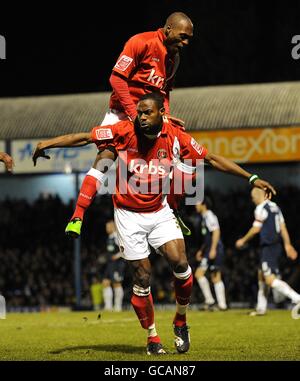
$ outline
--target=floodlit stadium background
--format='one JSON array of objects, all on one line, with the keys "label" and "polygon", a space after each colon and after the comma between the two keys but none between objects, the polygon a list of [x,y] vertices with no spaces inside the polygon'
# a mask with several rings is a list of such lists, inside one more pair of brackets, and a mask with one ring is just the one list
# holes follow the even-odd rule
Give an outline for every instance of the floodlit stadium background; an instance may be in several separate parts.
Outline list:
[{"label": "floodlit stadium background", "polygon": [[[64,17],[49,9],[50,19],[25,17],[13,23],[13,10],[1,15],[0,34],[5,36],[7,45],[6,60],[0,60],[0,151],[11,152],[16,164],[13,176],[7,175],[0,165],[0,291],[6,297],[8,311],[41,310],[62,307],[77,309],[93,309],[89,290],[93,276],[101,277],[105,264],[105,221],[112,216],[110,197],[98,197],[86,215],[80,246],[73,248],[73,243],[64,236],[65,225],[72,213],[72,203],[84,174],[91,166],[96,150],[93,146],[77,150],[60,150],[52,153],[52,161],[40,161],[35,169],[31,163],[31,152],[37,141],[49,137],[72,132],[86,131],[101,121],[107,108],[109,95],[108,76],[124,42],[135,33],[159,28],[168,14],[176,10],[182,10],[192,17],[195,25],[195,38],[183,54],[171,100],[172,114],[185,120],[189,132],[213,152],[221,154],[240,163],[248,170],[272,182],[278,189],[276,200],[283,210],[293,243],[300,252],[299,227],[300,145],[300,61],[292,58],[292,36],[298,33],[296,18],[297,8],[287,10],[283,5],[274,5],[271,10],[255,3],[232,7],[216,2],[159,1],[146,4],[138,18],[123,5],[110,21],[104,21],[93,15],[92,9],[75,10],[75,17]],[[249,195],[250,187],[243,181],[206,168],[205,173],[205,191],[213,196],[227,253],[224,271],[224,280],[229,306],[253,307],[256,301],[257,287],[256,271],[257,259],[257,244],[255,240],[244,252],[235,252],[234,243],[252,224],[253,211]],[[153,294],[158,304],[174,303],[170,272],[163,260],[153,255]],[[195,268],[194,254],[201,243],[199,235],[199,220],[192,207],[182,209],[183,217],[193,230],[193,236],[186,241],[191,265]],[[282,258],[282,277],[296,290],[300,292],[300,261],[292,262]],[[124,305],[128,305],[131,292],[130,274],[126,274]],[[196,283],[192,303],[197,306],[204,300]],[[271,295],[270,302],[275,307],[287,307],[284,303],[276,304]]]}]

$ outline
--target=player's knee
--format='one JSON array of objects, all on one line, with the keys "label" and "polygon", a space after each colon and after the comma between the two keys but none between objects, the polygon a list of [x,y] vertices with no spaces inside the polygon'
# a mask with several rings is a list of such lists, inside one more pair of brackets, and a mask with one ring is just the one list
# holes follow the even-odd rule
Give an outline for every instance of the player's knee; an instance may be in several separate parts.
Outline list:
[{"label": "player's knee", "polygon": [[217,271],[211,274],[211,279],[214,284],[220,282],[221,280],[221,275],[220,271]]},{"label": "player's knee", "polygon": [[188,260],[181,260],[179,261],[175,264],[175,265],[173,269],[174,273],[183,273],[187,271],[189,267],[189,265],[187,261]]},{"label": "player's knee", "polygon": [[111,285],[111,281],[108,279],[103,279],[102,284],[104,288],[107,287],[109,287]]},{"label": "player's knee", "polygon": [[146,289],[147,288],[150,286],[150,274],[146,272],[144,272],[142,273],[136,274],[135,278],[135,282],[134,283],[141,287]]},{"label": "player's knee", "polygon": [[195,278],[197,279],[201,278],[205,276],[205,271],[201,268],[197,268],[196,272],[195,273]]},{"label": "player's knee", "polygon": [[274,282],[275,276],[273,275],[269,275],[271,276],[265,276],[265,282],[267,286],[272,286],[273,280]]},{"label": "player's knee", "polygon": [[190,266],[189,266],[187,262],[186,263],[182,263],[180,266],[176,266],[174,271],[173,269],[173,272],[174,276],[179,279],[188,279],[192,275],[192,271]]}]

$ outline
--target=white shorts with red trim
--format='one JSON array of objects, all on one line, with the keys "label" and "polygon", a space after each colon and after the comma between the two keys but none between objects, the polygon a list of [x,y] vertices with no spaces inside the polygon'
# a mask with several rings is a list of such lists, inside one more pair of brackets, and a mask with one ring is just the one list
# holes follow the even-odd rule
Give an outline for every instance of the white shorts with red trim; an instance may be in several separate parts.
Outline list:
[{"label": "white shorts with red trim", "polygon": [[163,244],[176,239],[183,239],[182,232],[174,215],[168,204],[166,204],[161,210],[151,213],[141,213],[133,212],[123,209],[115,208],[114,217],[117,230],[120,249],[120,251],[124,259],[129,260],[137,260],[147,258],[150,253],[150,245],[157,251]]}]

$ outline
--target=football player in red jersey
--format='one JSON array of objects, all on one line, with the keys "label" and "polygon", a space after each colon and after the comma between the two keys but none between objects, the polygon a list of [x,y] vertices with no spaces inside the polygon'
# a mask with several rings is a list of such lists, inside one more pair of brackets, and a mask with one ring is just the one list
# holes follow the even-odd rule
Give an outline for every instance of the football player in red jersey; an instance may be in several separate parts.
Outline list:
[{"label": "football player in red jersey", "polygon": [[[169,98],[180,59],[180,50],[187,45],[193,36],[193,24],[186,14],[179,12],[175,12],[168,17],[164,27],[157,30],[136,34],[127,41],[112,71],[110,78],[110,83],[113,89],[110,99],[109,106],[110,110],[106,114],[101,125],[110,125],[129,118],[133,121],[137,115],[136,104],[142,95],[156,91],[164,97],[164,106],[168,117],[180,126],[184,125],[183,121],[170,115]],[[80,235],[83,217],[86,210],[92,202],[97,193],[97,182],[99,175],[97,163],[101,156],[98,155],[93,166],[84,179],[79,194],[74,212],[66,228],[66,234],[75,237]],[[167,198],[172,210],[177,210],[183,195],[171,191]],[[178,220],[184,232],[189,235],[190,231],[177,214]]]},{"label": "football player in red jersey", "polygon": [[14,164],[12,157],[6,153],[2,152],[0,152],[0,162],[3,162],[5,165],[7,171],[11,172]]},{"label": "football player in red jersey", "polygon": [[221,156],[210,153],[190,136],[165,118],[164,98],[157,93],[148,93],[141,98],[137,106],[137,117],[134,123],[128,119],[113,125],[96,127],[90,132],[62,136],[38,143],[33,155],[34,165],[39,157],[47,157],[44,149],[59,147],[74,147],[95,143],[100,153],[98,184],[103,187],[108,167],[118,158],[118,167],[116,173],[116,191],[113,195],[114,214],[121,254],[128,262],[133,274],[133,291],[131,302],[143,328],[148,331],[147,354],[165,354],[164,350],[156,330],[154,319],[154,308],[150,285],[151,265],[149,260],[150,246],[165,257],[173,270],[176,301],[176,311],[173,321],[176,348],[179,353],[188,352],[190,345],[189,331],[186,321],[186,313],[192,290],[193,279],[192,272],[187,260],[183,236],[172,210],[167,203],[163,190],[164,182],[168,179],[173,166],[179,165],[185,160],[190,160],[195,167],[205,160],[216,169],[239,176],[251,181],[253,186],[264,189],[268,198],[276,193],[273,187],[266,181],[259,179],[257,175],[252,175],[233,162]]}]

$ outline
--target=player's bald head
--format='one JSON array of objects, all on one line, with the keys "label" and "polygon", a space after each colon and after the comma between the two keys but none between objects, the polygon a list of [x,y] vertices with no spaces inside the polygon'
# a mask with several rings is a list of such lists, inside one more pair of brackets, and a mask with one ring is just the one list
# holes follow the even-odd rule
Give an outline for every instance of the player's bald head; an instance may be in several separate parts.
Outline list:
[{"label": "player's bald head", "polygon": [[185,13],[181,12],[175,12],[168,16],[168,17],[165,24],[165,27],[170,26],[174,28],[174,27],[178,27],[178,25],[185,24],[192,28],[193,28],[193,24],[191,20]]},{"label": "player's bald head", "polygon": [[193,26],[192,22],[189,17],[185,14],[181,12],[173,12],[167,19],[164,28],[164,33],[166,37],[164,43],[167,48],[168,52],[172,55],[177,54],[184,46],[188,45],[189,41],[193,36]]},{"label": "player's bald head", "polygon": [[252,201],[257,205],[264,201],[266,196],[266,192],[263,190],[259,188],[253,188],[251,192]]}]

